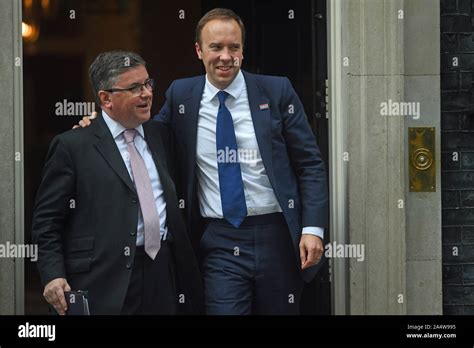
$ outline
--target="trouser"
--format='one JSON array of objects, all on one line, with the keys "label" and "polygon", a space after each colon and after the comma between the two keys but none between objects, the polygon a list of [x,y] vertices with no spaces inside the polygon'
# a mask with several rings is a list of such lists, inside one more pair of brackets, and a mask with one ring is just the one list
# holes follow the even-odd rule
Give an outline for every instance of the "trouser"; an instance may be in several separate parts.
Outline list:
[{"label": "trouser", "polygon": [[224,219],[208,219],[208,224],[201,240],[199,254],[206,299],[206,313],[213,315],[246,315],[250,314],[273,315],[282,315],[299,314],[299,304],[304,283],[300,275],[289,231],[285,219],[281,213],[247,217],[239,228],[235,228]]},{"label": "trouser", "polygon": [[169,241],[161,241],[161,247],[154,261],[146,254],[143,247],[136,247],[136,249],[131,277],[121,314],[128,315],[171,315],[176,314],[176,303],[177,299],[173,269],[173,260],[170,248]]}]

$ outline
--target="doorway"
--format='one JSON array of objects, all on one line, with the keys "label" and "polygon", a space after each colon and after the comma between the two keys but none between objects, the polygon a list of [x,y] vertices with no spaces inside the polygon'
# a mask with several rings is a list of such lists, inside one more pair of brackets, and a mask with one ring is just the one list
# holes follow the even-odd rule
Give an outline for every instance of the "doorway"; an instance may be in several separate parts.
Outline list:
[{"label": "doorway", "polygon": [[[164,93],[168,85],[177,78],[202,74],[204,70],[194,53],[194,29],[200,17],[212,7],[229,7],[241,16],[246,26],[247,35],[245,46],[243,68],[249,72],[272,75],[283,75],[289,78],[304,105],[309,122],[317,138],[323,159],[328,169],[328,124],[326,115],[327,46],[326,15],[326,1],[312,0],[303,0],[296,2],[285,0],[200,1],[176,0],[172,2],[150,1],[103,0],[99,2],[88,0],[50,0],[48,9],[42,7],[46,2],[31,0],[23,2],[23,19],[39,28],[39,36],[30,41],[24,41],[24,94],[25,162],[25,243],[30,243],[31,220],[33,205],[49,143],[56,134],[68,130],[81,119],[81,115],[74,115],[58,117],[55,113],[55,103],[64,101],[94,101],[87,80],[87,69],[93,58],[101,51],[116,49],[137,51],[147,60],[149,73],[156,79],[158,84],[153,103],[152,114],[157,113],[164,101]],[[331,315],[331,286],[329,278],[329,267],[327,263],[314,280],[305,286],[301,308],[302,314],[315,315]],[[25,266],[25,314],[44,314],[47,310],[46,302],[42,298],[42,290],[35,264],[28,262]],[[114,40],[106,40],[112,29],[123,28],[135,28]],[[72,8],[77,12],[74,21],[65,16]],[[325,243],[329,242],[328,229]],[[184,12],[184,18],[179,17]]]}]

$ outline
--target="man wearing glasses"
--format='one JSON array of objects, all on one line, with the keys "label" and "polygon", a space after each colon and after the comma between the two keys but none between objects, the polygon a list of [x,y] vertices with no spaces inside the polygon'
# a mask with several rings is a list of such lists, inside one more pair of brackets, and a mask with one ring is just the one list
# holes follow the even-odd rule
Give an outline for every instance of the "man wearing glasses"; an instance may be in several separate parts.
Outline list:
[{"label": "man wearing glasses", "polygon": [[54,138],[50,147],[35,205],[32,232],[34,241],[39,247],[38,265],[42,282],[45,286],[43,295],[59,314],[64,314],[67,310],[64,292],[72,290],[88,291],[90,314],[169,314],[202,312],[203,296],[198,266],[179,209],[173,180],[174,172],[173,163],[172,136],[165,125],[155,122],[149,122],[154,83],[149,77],[142,58],[133,52],[112,51],[100,54],[90,66],[89,74],[96,99],[102,110],[102,116],[88,128],[66,132]]}]

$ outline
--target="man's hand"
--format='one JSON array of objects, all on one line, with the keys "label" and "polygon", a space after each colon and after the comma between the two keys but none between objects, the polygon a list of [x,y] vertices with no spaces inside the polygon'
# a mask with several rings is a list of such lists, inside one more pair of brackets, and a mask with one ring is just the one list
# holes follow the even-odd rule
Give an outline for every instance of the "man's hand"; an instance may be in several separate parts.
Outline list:
[{"label": "man's hand", "polygon": [[324,249],[323,247],[323,243],[320,237],[314,235],[308,234],[302,234],[299,246],[300,250],[301,264],[301,269],[303,270],[315,265],[320,261]]},{"label": "man's hand", "polygon": [[57,278],[52,280],[46,285],[44,290],[43,295],[47,302],[53,306],[60,315],[65,315],[65,311],[67,310],[67,305],[64,293],[64,291],[71,291],[71,289],[65,278]]},{"label": "man's hand", "polygon": [[83,128],[90,126],[91,122],[91,120],[96,118],[97,116],[97,112],[94,111],[90,116],[84,116],[80,122],[79,120],[79,125],[74,125],[73,128],[74,129],[82,127]]}]

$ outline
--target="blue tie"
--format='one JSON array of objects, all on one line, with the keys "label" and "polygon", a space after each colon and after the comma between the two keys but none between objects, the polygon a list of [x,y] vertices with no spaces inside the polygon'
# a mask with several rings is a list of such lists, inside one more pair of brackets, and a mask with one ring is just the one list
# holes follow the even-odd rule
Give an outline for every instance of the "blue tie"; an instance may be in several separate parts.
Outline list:
[{"label": "blue tie", "polygon": [[233,121],[231,114],[225,105],[225,100],[228,95],[226,91],[219,91],[217,95],[220,103],[217,117],[216,132],[216,140],[220,193],[224,218],[235,227],[238,228],[246,216],[247,212],[242,178],[240,164],[238,160],[238,150]]}]

